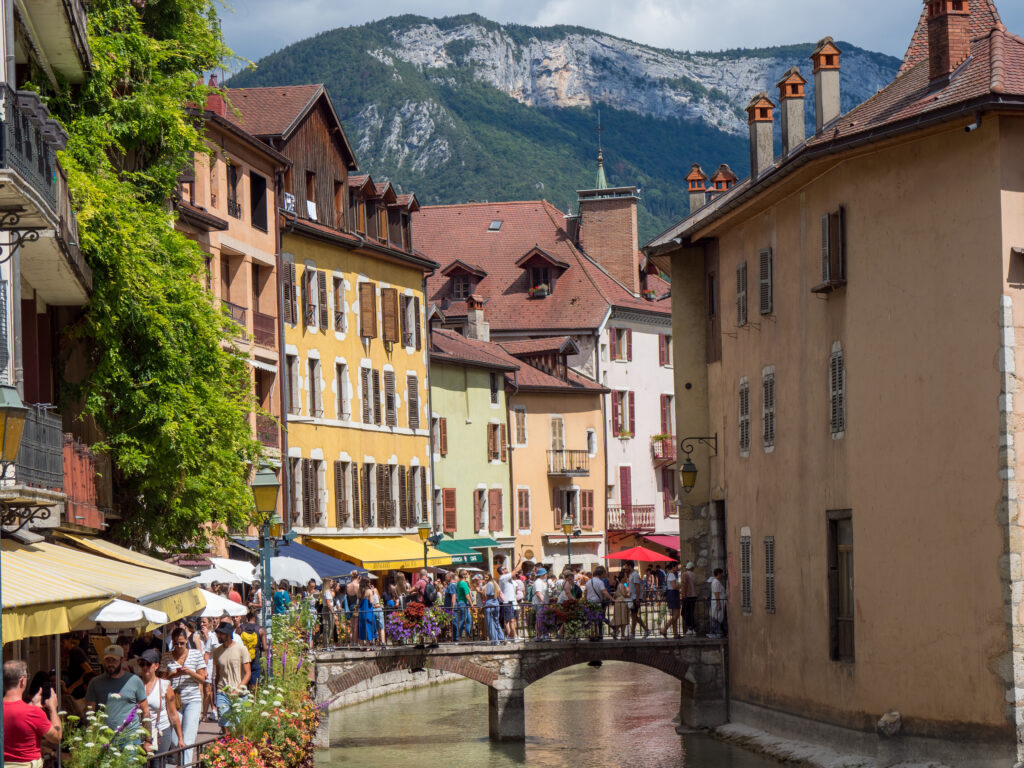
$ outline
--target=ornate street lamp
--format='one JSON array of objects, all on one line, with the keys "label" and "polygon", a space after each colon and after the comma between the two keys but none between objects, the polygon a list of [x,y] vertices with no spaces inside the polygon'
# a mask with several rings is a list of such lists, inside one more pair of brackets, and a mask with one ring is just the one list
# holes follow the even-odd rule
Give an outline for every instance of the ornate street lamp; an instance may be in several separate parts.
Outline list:
[{"label": "ornate street lamp", "polygon": [[428,568],[428,550],[430,546],[436,546],[442,538],[442,534],[438,533],[432,534],[431,524],[426,520],[422,520],[417,527],[417,531],[420,538],[423,543],[424,551],[424,568]]},{"label": "ornate street lamp", "polygon": [[[263,595],[261,602],[261,622],[266,634],[265,638],[270,638],[270,613],[271,589],[270,564],[272,541],[279,536],[281,521],[276,515],[277,499],[280,487],[280,483],[272,467],[263,464],[256,473],[251,485],[257,514],[263,522],[261,534],[260,551],[261,578]],[[267,677],[271,678],[272,672],[268,656]]]},{"label": "ornate street lamp", "polygon": [[689,493],[695,485],[698,470],[691,458],[692,451],[696,445],[703,444],[712,449],[713,455],[717,456],[717,434],[707,437],[688,437],[681,440],[680,447],[685,456],[685,461],[679,472],[680,481],[684,492]]},{"label": "ornate street lamp", "polygon": [[567,512],[563,517],[561,523],[562,530],[567,539],[567,547],[568,565],[571,571],[571,538],[573,531],[574,522],[572,517]]}]

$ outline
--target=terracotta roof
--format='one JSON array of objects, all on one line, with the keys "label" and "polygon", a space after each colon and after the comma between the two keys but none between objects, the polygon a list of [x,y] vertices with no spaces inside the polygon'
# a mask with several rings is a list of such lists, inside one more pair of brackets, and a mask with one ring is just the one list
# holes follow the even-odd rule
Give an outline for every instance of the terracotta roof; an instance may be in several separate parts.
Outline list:
[{"label": "terracotta roof", "polygon": [[[994,27],[1002,22],[993,0],[967,0],[970,13],[970,36],[975,37],[985,35]],[[922,9],[921,16],[899,70],[899,75],[903,74],[928,57],[927,6]]]},{"label": "terracotta roof", "polygon": [[350,174],[348,178],[348,183],[349,187],[360,188],[368,183],[373,184],[372,180],[368,174]]},{"label": "terracotta roof", "polygon": [[449,276],[454,273],[461,271],[469,272],[471,274],[482,278],[486,276],[487,272],[477,265],[469,264],[460,259],[456,259],[450,262],[441,273],[442,275]]},{"label": "terracotta roof", "polygon": [[[546,333],[598,328],[613,305],[669,313],[668,301],[661,305],[634,296],[603,269],[574,246],[566,231],[564,214],[545,200],[423,207],[414,217],[414,235],[417,248],[445,267],[457,260],[477,266],[488,273],[473,290],[486,300],[485,318],[494,332]],[[555,278],[553,290],[547,298],[530,299],[530,271],[515,264],[536,247],[568,267]],[[439,273],[428,277],[428,300],[439,304],[447,317],[465,316],[465,301],[451,301],[449,278]],[[489,231],[490,223],[496,220],[504,222],[498,231]]]},{"label": "terracotta roof", "polygon": [[226,89],[230,106],[226,113],[227,120],[241,127],[249,133],[256,136],[277,136],[285,134],[288,130],[307,109],[323,89],[322,83],[290,86],[257,88],[234,88]]},{"label": "terracotta roof", "polygon": [[558,391],[563,393],[592,394],[606,393],[610,390],[594,381],[577,373],[573,369],[568,369],[568,381],[564,381],[528,364],[523,364],[519,372],[515,374],[506,374],[506,380],[515,385],[520,390]]},{"label": "terracotta roof", "polygon": [[497,343],[508,353],[515,356],[520,356],[552,352],[563,352],[568,351],[572,354],[578,353],[578,346],[570,336],[560,336],[535,339],[517,340],[503,340]]},{"label": "terracotta roof", "polygon": [[436,329],[431,332],[431,359],[459,363],[468,363],[503,371],[518,371],[522,365],[498,345],[494,343],[467,338],[453,331]]}]

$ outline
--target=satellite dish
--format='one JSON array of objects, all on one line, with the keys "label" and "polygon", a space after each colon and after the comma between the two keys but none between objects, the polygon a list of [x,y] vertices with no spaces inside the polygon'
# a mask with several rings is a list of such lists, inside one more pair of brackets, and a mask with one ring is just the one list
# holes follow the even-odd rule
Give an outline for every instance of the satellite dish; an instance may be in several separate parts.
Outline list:
[{"label": "satellite dish", "polygon": [[534,553],[532,549],[526,549],[523,553],[524,558],[528,560],[532,560],[534,557]]}]

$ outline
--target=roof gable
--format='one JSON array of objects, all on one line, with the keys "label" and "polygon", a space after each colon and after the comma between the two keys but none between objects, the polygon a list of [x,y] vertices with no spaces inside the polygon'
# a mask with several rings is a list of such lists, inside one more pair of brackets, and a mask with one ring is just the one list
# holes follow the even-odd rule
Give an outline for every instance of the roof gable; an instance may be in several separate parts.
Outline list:
[{"label": "roof gable", "polygon": [[521,258],[515,264],[516,266],[524,268],[533,263],[539,262],[544,263],[559,269],[568,269],[569,264],[556,258],[538,246],[536,246],[531,249]]},{"label": "roof gable", "polygon": [[445,276],[450,276],[457,273],[464,272],[474,276],[482,278],[486,276],[487,272],[479,267],[468,264],[460,259],[455,259],[449,265],[439,273]]}]

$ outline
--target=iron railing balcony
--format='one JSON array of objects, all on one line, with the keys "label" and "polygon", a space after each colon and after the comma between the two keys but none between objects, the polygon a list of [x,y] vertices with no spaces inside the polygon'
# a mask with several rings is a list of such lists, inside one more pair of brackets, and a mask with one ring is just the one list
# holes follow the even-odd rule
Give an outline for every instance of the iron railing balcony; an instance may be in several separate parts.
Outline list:
[{"label": "iron railing balcony", "polygon": [[275,348],[276,344],[276,336],[277,318],[273,316],[264,314],[254,310],[253,313],[253,336],[256,344],[270,348]]},{"label": "iron railing balcony", "polygon": [[590,457],[586,450],[548,450],[548,475],[555,476],[585,477],[590,475],[589,461]]},{"label": "iron railing balcony", "polygon": [[43,106],[37,94],[29,91],[17,91],[4,84],[0,84],[0,98],[3,102],[0,129],[0,168],[18,176],[13,189],[6,189],[0,196],[2,207],[18,207],[22,208],[21,225],[51,228],[56,222],[57,200],[56,151],[63,147],[67,137],[63,130],[49,115],[47,108]]},{"label": "iron railing balcony", "polygon": [[263,445],[267,447],[276,448],[280,448],[280,431],[277,422],[269,415],[258,413],[256,416],[256,432],[257,440]]},{"label": "iron railing balcony", "polygon": [[226,309],[230,319],[240,326],[241,330],[241,338],[246,338],[246,318],[247,308],[233,303],[226,300],[221,300]]},{"label": "iron railing balcony", "polygon": [[242,219],[242,211],[240,203],[235,200],[228,199],[227,204],[228,212],[231,217],[238,219]]},{"label": "iron railing balcony", "polygon": [[29,405],[17,459],[0,483],[0,500],[7,503],[29,503],[44,511],[35,515],[32,527],[53,527],[59,524],[59,515],[53,514],[54,506],[67,500],[64,493],[63,430],[60,416],[52,412],[49,405]]},{"label": "iron railing balcony", "polygon": [[626,507],[609,505],[607,509],[607,526],[609,530],[624,531],[653,531],[655,527],[655,505],[631,505]]},{"label": "iron railing balcony", "polygon": [[667,466],[675,463],[677,454],[676,451],[676,443],[674,435],[667,435],[663,436],[655,436],[652,440],[651,445],[652,459],[654,466]]}]

